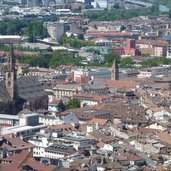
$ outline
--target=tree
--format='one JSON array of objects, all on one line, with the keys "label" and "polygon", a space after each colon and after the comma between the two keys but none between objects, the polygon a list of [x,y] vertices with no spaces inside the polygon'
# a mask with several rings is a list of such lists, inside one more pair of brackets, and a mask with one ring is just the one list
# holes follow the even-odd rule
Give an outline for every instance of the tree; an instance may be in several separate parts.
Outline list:
[{"label": "tree", "polygon": [[111,67],[114,61],[114,59],[119,58],[117,59],[121,58],[115,53],[114,52],[113,50],[110,50],[109,53],[104,56],[104,61],[106,66]]},{"label": "tree", "polygon": [[70,100],[67,106],[68,109],[76,108],[80,108],[80,100],[78,99],[72,99],[74,100]]},{"label": "tree", "polygon": [[63,102],[61,99],[58,105],[58,111],[61,112],[65,111],[66,107]]},{"label": "tree", "polygon": [[156,57],[152,59],[148,59],[144,61],[141,63],[142,67],[154,67],[162,65],[162,64],[167,65],[171,64],[171,59],[164,57]]},{"label": "tree", "polygon": [[62,45],[65,44],[69,44],[71,47],[76,48],[80,48],[86,46],[93,46],[96,44],[92,41],[82,40],[82,39],[71,37],[67,37],[66,34],[63,34],[61,38],[60,38],[58,42],[60,42],[58,43]]},{"label": "tree", "polygon": [[124,57],[126,58],[122,58],[120,66],[123,68],[128,68],[132,67],[133,62],[131,57]]}]

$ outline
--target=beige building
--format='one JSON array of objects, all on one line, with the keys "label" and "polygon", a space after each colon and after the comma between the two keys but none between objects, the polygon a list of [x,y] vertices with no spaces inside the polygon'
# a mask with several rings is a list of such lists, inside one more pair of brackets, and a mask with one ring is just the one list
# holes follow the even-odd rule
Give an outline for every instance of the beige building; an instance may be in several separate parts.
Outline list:
[{"label": "beige building", "polygon": [[64,32],[64,23],[56,22],[50,22],[46,23],[47,30],[51,38],[56,39],[60,39],[60,38]]},{"label": "beige building", "polygon": [[167,56],[167,46],[157,46],[155,47],[154,48],[154,56],[158,56],[163,57]]},{"label": "beige building", "polygon": [[63,97],[71,97],[76,94],[86,93],[89,94],[100,94],[98,95],[108,94],[109,92],[109,88],[106,86],[102,84],[103,85],[97,84],[87,84],[83,85],[76,83],[72,83],[74,84],[58,84],[53,88],[53,92],[54,92],[56,98],[59,99]]},{"label": "beige building", "polygon": [[57,99],[64,97],[71,97],[75,94],[80,93],[82,92],[82,88],[80,84],[57,84],[53,89],[55,96]]}]

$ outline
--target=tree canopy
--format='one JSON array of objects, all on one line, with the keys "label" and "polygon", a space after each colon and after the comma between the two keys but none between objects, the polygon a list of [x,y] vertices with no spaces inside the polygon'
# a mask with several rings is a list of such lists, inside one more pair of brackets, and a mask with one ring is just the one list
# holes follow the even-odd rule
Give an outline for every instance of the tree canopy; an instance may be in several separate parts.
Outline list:
[{"label": "tree canopy", "polygon": [[43,24],[45,20],[40,20],[34,19],[30,20],[18,19],[15,20],[11,19],[6,19],[1,21],[0,22],[0,34],[5,35],[24,35],[29,37],[29,40],[30,42],[34,42],[36,37],[43,38],[48,36],[47,30],[46,29],[43,25]]},{"label": "tree canopy", "polygon": [[47,53],[42,53],[38,56],[31,56],[33,57],[27,56],[23,56],[18,58],[19,62],[22,63],[26,63],[31,65],[32,66],[36,66],[48,68],[56,68],[57,66],[64,65],[71,65],[80,66],[81,64],[81,58],[77,57],[74,56],[74,54],[67,51],[55,51],[57,52]]},{"label": "tree canopy", "polygon": [[58,42],[62,45],[65,44],[69,44],[71,47],[76,48],[80,48],[86,46],[93,46],[96,44],[92,41],[82,40],[82,39],[71,37],[67,37],[64,33],[63,35],[59,40]]},{"label": "tree canopy", "polygon": [[133,61],[131,57],[126,57],[121,59],[120,67],[125,68],[131,68],[133,64]]},{"label": "tree canopy", "polygon": [[118,20],[124,19],[125,20],[135,17],[142,16],[153,16],[159,14],[158,9],[158,7],[157,9],[155,4],[154,6],[153,6],[149,8],[143,8],[138,10],[136,9],[127,9],[129,10],[121,9],[113,9],[109,11],[106,11],[106,10],[95,13],[90,13],[86,14],[88,18],[92,19],[93,20],[105,21]]},{"label": "tree canopy", "polygon": [[114,59],[116,59],[117,58],[119,62],[120,57],[115,53],[111,50],[110,49],[109,53],[104,56],[104,62],[107,67],[111,67],[114,61]]},{"label": "tree canopy", "polygon": [[80,108],[80,100],[78,99],[73,99],[72,101],[71,99],[67,105],[67,109],[78,108]]},{"label": "tree canopy", "polygon": [[152,59],[148,59],[146,60],[141,63],[142,67],[156,67],[162,65],[167,65],[171,64],[171,59],[170,58],[162,57],[156,57]]}]

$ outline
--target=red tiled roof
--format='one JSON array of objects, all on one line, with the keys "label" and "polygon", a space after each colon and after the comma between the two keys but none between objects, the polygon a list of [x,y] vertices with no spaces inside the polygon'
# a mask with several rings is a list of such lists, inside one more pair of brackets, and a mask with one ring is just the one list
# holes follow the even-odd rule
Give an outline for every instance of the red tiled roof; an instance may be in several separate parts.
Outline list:
[{"label": "red tiled roof", "polygon": [[157,134],[157,137],[162,141],[166,143],[171,145],[171,135],[165,132],[161,132]]},{"label": "red tiled roof", "polygon": [[105,83],[108,87],[119,89],[123,88],[128,89],[133,88],[137,88],[135,87],[139,84],[135,82],[124,81],[118,80],[106,80]]},{"label": "red tiled roof", "polygon": [[26,165],[30,167],[34,170],[43,171],[53,171],[55,167],[53,166],[48,165],[50,166],[48,166],[44,164],[38,162],[30,158],[29,158],[26,163],[25,165]]},{"label": "red tiled roof", "polygon": [[[29,156],[30,152],[28,150],[24,150],[19,153],[16,153],[11,156],[7,158],[5,158],[3,159],[1,164],[0,165],[0,169],[3,171],[21,171],[21,168],[23,163]],[[10,161],[10,163],[3,163],[3,161]]]},{"label": "red tiled roof", "polygon": [[87,94],[86,94],[77,94],[73,95],[74,98],[87,99],[87,100],[100,101],[105,99],[109,97],[105,96],[100,95],[102,96],[99,95]]},{"label": "red tiled roof", "polygon": [[159,40],[150,40],[146,39],[142,39],[135,42],[138,44],[147,44],[155,46],[167,46],[169,43],[167,41]]},{"label": "red tiled roof", "polygon": [[111,31],[87,31],[86,34],[91,35],[119,35],[123,36],[124,35],[130,35],[130,36],[134,34],[133,32],[125,32]]},{"label": "red tiled roof", "polygon": [[87,123],[89,124],[97,124],[98,123],[100,125],[105,125],[108,120],[106,119],[94,118]]},{"label": "red tiled roof", "polygon": [[[34,147],[33,145],[29,143],[24,140],[23,140],[19,137],[15,136],[17,135],[11,134],[6,134],[8,135],[4,135],[3,138],[5,140],[2,145],[2,147],[3,147],[9,150],[10,151],[14,151],[19,150],[26,149]],[[9,143],[6,143],[7,142]]]}]

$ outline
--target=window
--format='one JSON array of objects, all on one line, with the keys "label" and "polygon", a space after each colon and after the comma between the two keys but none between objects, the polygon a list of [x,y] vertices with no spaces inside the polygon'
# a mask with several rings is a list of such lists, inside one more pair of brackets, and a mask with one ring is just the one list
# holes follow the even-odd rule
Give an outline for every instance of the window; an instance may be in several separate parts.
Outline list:
[{"label": "window", "polygon": [[11,86],[11,81],[8,81],[8,86]]},{"label": "window", "polygon": [[11,76],[11,73],[8,73],[8,77],[10,80]]}]

